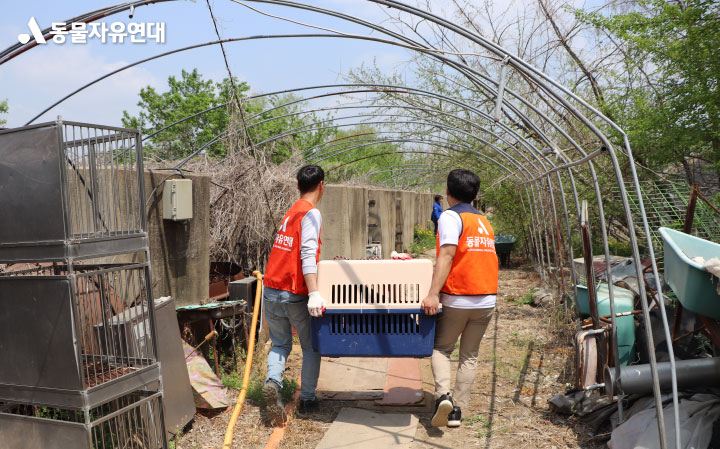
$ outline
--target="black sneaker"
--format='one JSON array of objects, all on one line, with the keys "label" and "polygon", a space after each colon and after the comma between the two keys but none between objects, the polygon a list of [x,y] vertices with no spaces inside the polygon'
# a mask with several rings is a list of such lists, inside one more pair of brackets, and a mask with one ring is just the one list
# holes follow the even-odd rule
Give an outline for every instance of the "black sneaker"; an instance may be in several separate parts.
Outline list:
[{"label": "black sneaker", "polygon": [[308,414],[314,413],[318,409],[319,405],[319,401],[317,398],[311,399],[313,400],[301,399],[297,409],[298,413],[303,415]]},{"label": "black sneaker", "polygon": [[454,428],[461,426],[461,410],[459,406],[454,406],[452,410],[448,416],[447,427]]},{"label": "black sneaker", "polygon": [[453,404],[452,399],[449,393],[441,396],[436,400],[435,411],[432,418],[431,423],[432,427],[440,427],[447,426],[448,422],[448,416],[453,409]]},{"label": "black sneaker", "polygon": [[271,422],[277,425],[286,423],[287,418],[281,392],[281,387],[275,380],[268,379],[265,383],[262,389],[262,395],[265,402],[267,415]]}]

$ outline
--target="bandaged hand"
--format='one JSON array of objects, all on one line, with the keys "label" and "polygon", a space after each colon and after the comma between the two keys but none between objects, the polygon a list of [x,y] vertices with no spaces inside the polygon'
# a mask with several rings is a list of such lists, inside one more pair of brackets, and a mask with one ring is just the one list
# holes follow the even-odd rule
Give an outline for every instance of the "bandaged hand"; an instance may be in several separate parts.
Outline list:
[{"label": "bandaged hand", "polygon": [[310,315],[314,317],[321,317],[326,309],[326,302],[317,290],[309,293],[309,298],[307,307]]}]

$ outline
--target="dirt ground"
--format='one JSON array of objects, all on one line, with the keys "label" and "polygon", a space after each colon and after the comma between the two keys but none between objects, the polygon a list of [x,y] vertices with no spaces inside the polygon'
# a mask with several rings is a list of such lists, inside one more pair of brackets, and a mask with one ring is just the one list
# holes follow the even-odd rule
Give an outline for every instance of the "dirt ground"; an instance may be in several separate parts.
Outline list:
[{"label": "dirt ground", "polygon": [[[389,412],[398,411],[416,414],[420,419],[412,449],[446,449],[468,447],[499,448],[586,448],[605,447],[603,442],[593,440],[574,419],[549,413],[547,401],[552,395],[567,390],[572,382],[573,351],[566,325],[562,321],[562,304],[554,310],[536,308],[526,303],[532,288],[540,288],[540,282],[530,266],[500,270],[500,284],[496,315],[487,330],[481,346],[479,365],[470,405],[463,413],[463,425],[457,429],[437,429],[430,427],[432,382],[429,360],[422,360],[423,386],[426,393],[426,406],[391,409],[379,407],[364,401],[323,401],[318,412],[306,418],[292,417],[279,448],[315,448],[343,406],[362,407]],[[212,415],[198,413],[190,427],[174,444],[177,449],[221,448],[225,430],[231,410]],[[248,400],[236,428],[234,448],[260,449],[264,447],[273,429],[265,424],[260,408]],[[298,379],[301,357],[297,347],[289,358],[286,377]]]}]

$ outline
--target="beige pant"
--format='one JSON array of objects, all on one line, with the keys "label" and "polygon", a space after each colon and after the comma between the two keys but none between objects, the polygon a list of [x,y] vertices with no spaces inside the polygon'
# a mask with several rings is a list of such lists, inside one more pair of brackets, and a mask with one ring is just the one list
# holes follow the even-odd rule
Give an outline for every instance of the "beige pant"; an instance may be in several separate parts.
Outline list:
[{"label": "beige pant", "polygon": [[459,351],[459,364],[456,376],[455,388],[452,395],[455,405],[464,408],[468,406],[470,397],[471,389],[476,373],[479,346],[493,313],[494,308],[477,309],[462,309],[443,306],[442,311],[437,321],[434,347],[431,362],[435,383],[435,397],[451,392],[451,365],[450,358],[457,340],[461,336]]}]

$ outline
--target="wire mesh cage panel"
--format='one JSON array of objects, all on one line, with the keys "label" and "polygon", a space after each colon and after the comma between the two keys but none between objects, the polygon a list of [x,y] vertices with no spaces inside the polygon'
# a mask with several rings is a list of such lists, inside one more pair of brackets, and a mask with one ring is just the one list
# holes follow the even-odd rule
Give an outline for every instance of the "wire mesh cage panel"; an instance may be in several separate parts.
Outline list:
[{"label": "wire mesh cage panel", "polygon": [[318,265],[318,290],[326,301],[328,310],[357,309],[417,309],[429,290],[432,277],[432,262],[428,260],[397,261],[393,260],[339,260],[335,261],[321,261]]},{"label": "wire mesh cage panel", "polygon": [[167,447],[162,416],[162,400],[160,392],[138,391],[120,397],[86,410],[76,410],[55,408],[46,406],[33,406],[10,403],[0,407],[0,446],[15,449],[57,448],[70,449],[161,449]]},{"label": "wire mesh cage panel", "polygon": [[[641,183],[641,190],[644,207],[649,228],[655,256],[659,257],[663,251],[663,241],[659,232],[659,227],[665,227],[681,231],[683,230],[691,190],[691,186],[683,180],[676,180],[668,179],[660,181],[645,181]],[[693,226],[691,234],[710,241],[720,241],[720,217],[703,201],[698,200],[696,205]],[[630,205],[633,215],[633,223],[639,235],[644,235],[642,218],[639,208],[639,202],[634,185],[628,182],[626,188]],[[641,246],[647,246],[646,241],[640,241]],[[615,193],[619,195],[618,188],[614,188]]]},{"label": "wire mesh cage panel", "polygon": [[99,403],[119,393],[136,389],[160,378],[155,350],[153,311],[149,304],[148,264],[80,265],[64,265],[45,263],[33,269],[0,273],[0,392],[0,397],[7,400],[77,407]]},{"label": "wire mesh cage panel", "polygon": [[0,131],[0,206],[13,214],[0,214],[0,261],[58,260],[140,250],[147,245],[144,229],[144,194],[141,144],[139,131],[126,129],[59,121],[30,127]]}]

